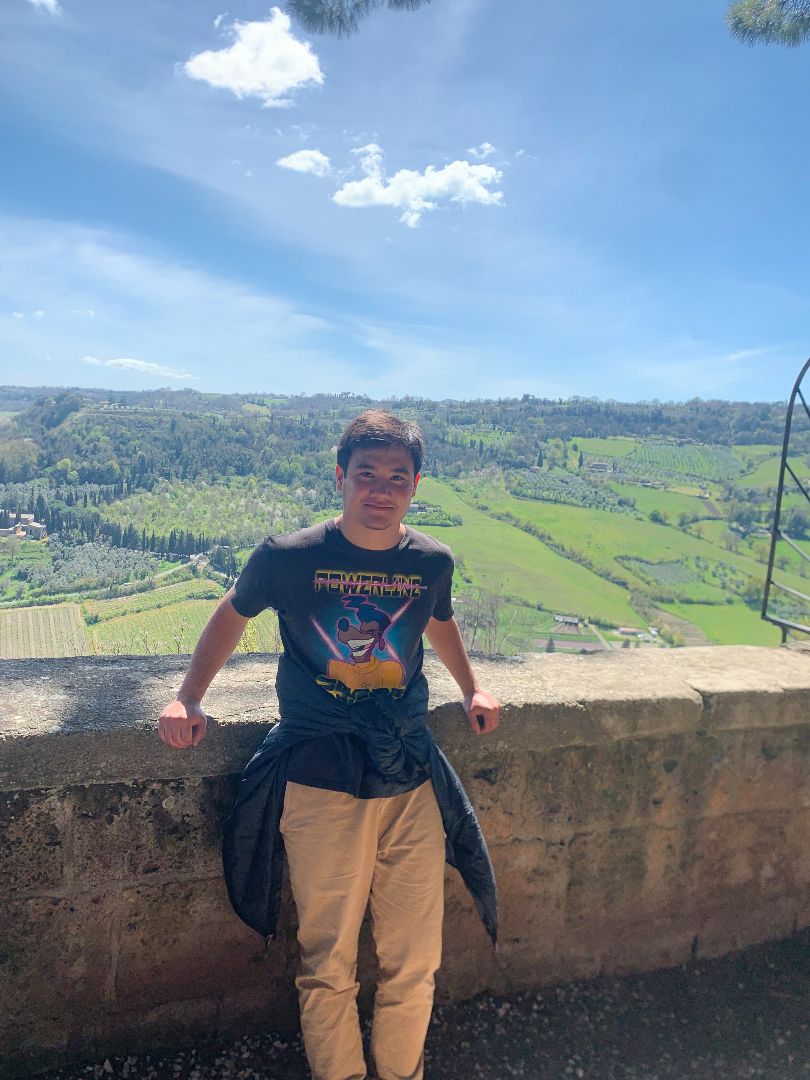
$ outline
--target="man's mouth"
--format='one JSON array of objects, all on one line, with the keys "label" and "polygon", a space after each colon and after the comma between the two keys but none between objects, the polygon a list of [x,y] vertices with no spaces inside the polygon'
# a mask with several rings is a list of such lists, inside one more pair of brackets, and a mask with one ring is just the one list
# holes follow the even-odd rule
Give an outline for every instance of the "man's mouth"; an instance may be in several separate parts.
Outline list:
[{"label": "man's mouth", "polygon": [[366,501],[365,506],[369,509],[379,511],[386,511],[394,509],[393,505],[389,504],[383,504],[367,502]]}]

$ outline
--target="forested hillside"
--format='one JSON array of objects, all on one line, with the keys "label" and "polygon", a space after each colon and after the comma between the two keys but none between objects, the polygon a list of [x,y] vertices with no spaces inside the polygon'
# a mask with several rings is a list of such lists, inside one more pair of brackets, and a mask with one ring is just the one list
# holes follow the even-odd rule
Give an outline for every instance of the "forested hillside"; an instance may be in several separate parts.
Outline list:
[{"label": "forested hillside", "polygon": [[[334,447],[346,422],[372,403],[418,421],[426,434],[426,476],[409,521],[450,541],[459,558],[456,583],[461,623],[475,646],[504,651],[530,647],[604,647],[622,624],[658,627],[659,640],[772,640],[771,628],[757,620],[785,412],[783,404],[710,401],[624,403],[584,398],[438,402],[408,397],[378,403],[352,394],[304,396],[202,394],[191,390],[114,393],[97,390],[4,387],[0,389],[0,530],[30,514],[48,530],[47,542],[4,540],[0,546],[0,605],[17,608],[59,603],[81,604],[68,619],[73,650],[78,610],[86,624],[85,648],[102,652],[111,635],[90,629],[108,618],[96,606],[203,576],[205,587],[162,594],[161,625],[168,625],[170,602],[182,604],[185,621],[231,581],[250,547],[267,533],[288,531],[338,511],[334,487]],[[803,544],[810,525],[801,495],[786,505],[790,534]],[[808,437],[799,429],[791,447],[799,474],[810,475]],[[805,562],[791,549],[778,554],[783,572],[801,584]],[[155,621],[158,608],[133,602],[132,611],[116,609],[115,620]],[[504,566],[501,574],[491,573],[481,538],[491,532]],[[572,644],[552,617],[561,611],[581,620]],[[174,651],[194,642],[165,630],[151,642]],[[590,528],[597,521],[615,549],[599,544]],[[116,558],[124,550],[142,557],[136,568]]]}]

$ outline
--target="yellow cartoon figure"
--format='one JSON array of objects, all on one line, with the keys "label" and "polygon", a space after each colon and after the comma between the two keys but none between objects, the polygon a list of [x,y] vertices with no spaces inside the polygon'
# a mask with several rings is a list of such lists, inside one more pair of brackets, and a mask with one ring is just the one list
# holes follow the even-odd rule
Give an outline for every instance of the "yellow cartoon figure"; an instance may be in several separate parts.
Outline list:
[{"label": "yellow cartoon figure", "polygon": [[374,656],[375,649],[385,652],[386,646],[384,634],[392,621],[386,613],[362,597],[344,596],[342,602],[347,609],[353,609],[359,622],[355,623],[344,617],[337,622],[336,639],[350,650],[351,661],[331,660],[328,666],[328,676],[342,683],[351,690],[387,688],[394,689],[402,686],[404,674],[403,666],[396,660],[382,660]]}]

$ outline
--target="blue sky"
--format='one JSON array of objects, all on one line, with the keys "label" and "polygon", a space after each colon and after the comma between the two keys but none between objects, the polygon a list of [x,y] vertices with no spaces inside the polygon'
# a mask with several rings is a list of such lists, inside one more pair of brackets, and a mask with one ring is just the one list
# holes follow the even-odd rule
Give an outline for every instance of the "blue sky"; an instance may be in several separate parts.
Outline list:
[{"label": "blue sky", "polygon": [[342,392],[433,397],[592,396],[622,400],[784,399],[810,349],[810,114],[805,103],[810,48],[742,47],[724,29],[725,2],[686,0],[680,3],[526,0],[438,0],[414,13],[376,12],[347,40],[305,34],[279,7],[242,0],[139,0],[4,0],[0,40],[0,382],[126,388],[186,386],[215,391]]}]

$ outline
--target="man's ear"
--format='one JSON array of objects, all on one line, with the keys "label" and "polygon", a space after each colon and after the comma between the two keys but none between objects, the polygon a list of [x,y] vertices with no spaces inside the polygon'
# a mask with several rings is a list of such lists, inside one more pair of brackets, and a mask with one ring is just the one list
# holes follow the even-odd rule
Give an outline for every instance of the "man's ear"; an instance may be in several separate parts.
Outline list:
[{"label": "man's ear", "polygon": [[336,481],[336,491],[342,492],[343,488],[344,472],[340,465],[336,465],[335,469]]},{"label": "man's ear", "polygon": [[414,478],[413,493],[414,495],[416,491],[421,478],[421,474],[417,472]]}]

